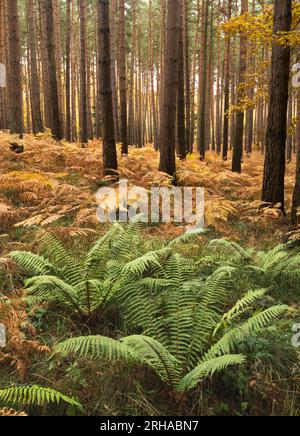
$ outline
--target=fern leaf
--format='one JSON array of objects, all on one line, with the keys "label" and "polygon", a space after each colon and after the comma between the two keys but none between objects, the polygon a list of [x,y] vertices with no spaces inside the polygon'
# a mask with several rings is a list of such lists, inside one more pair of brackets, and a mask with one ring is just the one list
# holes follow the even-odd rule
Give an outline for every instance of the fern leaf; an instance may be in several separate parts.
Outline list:
[{"label": "fern leaf", "polygon": [[141,335],[134,335],[129,337],[123,338],[120,342],[124,344],[134,351],[134,355],[138,356],[141,361],[145,363],[157,373],[161,379],[166,382],[172,387],[178,377],[178,372],[176,367],[177,361],[175,357],[160,343],[153,338]]},{"label": "fern leaf", "polygon": [[32,275],[45,275],[53,272],[53,267],[50,262],[45,259],[44,257],[34,254],[30,252],[15,251],[10,253],[10,257],[24,270],[28,273]]},{"label": "fern leaf", "polygon": [[39,276],[31,278],[26,281],[26,285],[28,289],[28,292],[40,298],[47,300],[51,299],[56,300],[62,304],[70,306],[80,313],[81,313],[80,305],[78,300],[78,296],[75,288],[65,282],[57,277],[53,276],[48,276]]},{"label": "fern leaf", "polygon": [[228,367],[243,364],[246,360],[244,356],[240,355],[232,355],[228,354],[223,356],[206,361],[202,363],[195,368],[184,377],[183,377],[177,387],[177,391],[181,392],[185,392],[197,386],[201,381],[210,376],[212,376],[216,373],[223,371]]},{"label": "fern leaf", "polygon": [[208,360],[214,357],[219,356],[223,354],[228,354],[236,347],[246,338],[251,335],[256,334],[262,331],[288,311],[289,307],[285,305],[278,305],[267,309],[264,311],[253,316],[246,321],[240,325],[231,329],[214,345],[211,348],[207,353],[204,360]]},{"label": "fern leaf", "polygon": [[55,353],[61,353],[65,355],[76,354],[82,357],[98,358],[103,357],[112,361],[125,361],[129,362],[135,360],[132,350],[127,345],[108,337],[100,336],[89,336],[83,337],[72,338],[58,344],[55,348]]},{"label": "fern leaf", "polygon": [[0,391],[0,401],[14,405],[28,405],[26,406],[34,405],[41,406],[52,403],[55,404],[59,404],[63,402],[76,407],[82,409],[82,405],[73,398],[71,398],[55,390],[48,388],[41,387],[41,386],[34,385],[32,386],[27,386],[13,387],[1,390]]}]

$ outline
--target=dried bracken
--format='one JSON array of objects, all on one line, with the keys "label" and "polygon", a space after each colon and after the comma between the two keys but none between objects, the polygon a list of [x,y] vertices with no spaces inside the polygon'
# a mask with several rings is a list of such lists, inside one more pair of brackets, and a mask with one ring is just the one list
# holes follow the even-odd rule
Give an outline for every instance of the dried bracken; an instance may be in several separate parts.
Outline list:
[{"label": "dried bracken", "polygon": [[32,356],[37,353],[42,354],[50,352],[49,347],[42,344],[35,340],[35,328],[30,322],[29,317],[33,315],[38,308],[33,306],[29,312],[26,309],[26,305],[24,301],[25,294],[24,291],[20,291],[18,295],[12,296],[9,298],[1,297],[0,302],[0,323],[5,325],[6,331],[6,336],[7,342],[5,348],[0,350],[0,365],[12,365],[17,371],[21,380],[25,380],[26,378]]},{"label": "dried bracken", "polygon": [[[102,169],[101,143],[93,140],[86,149],[76,144],[57,144],[47,134],[36,137],[27,134],[21,142],[25,152],[19,155],[10,151],[11,135],[0,133],[0,151],[3,157],[0,167],[0,215],[2,230],[7,231],[13,226],[17,228],[39,226],[47,228],[55,226],[58,233],[65,237],[71,237],[90,234],[101,228],[96,218],[96,193],[99,187],[104,186],[118,187],[118,183],[110,178],[103,178]],[[243,175],[230,172],[230,163],[222,161],[218,155],[211,152],[207,154],[205,162],[201,162],[196,154],[188,156],[186,161],[177,161],[177,182],[179,186],[205,187],[205,210],[206,226],[213,228],[218,232],[236,239],[241,239],[239,232],[232,224],[237,220],[262,228],[266,233],[266,237],[273,235],[274,225],[281,231],[283,217],[279,209],[263,204],[260,200],[263,169],[263,158],[260,152],[254,152],[251,158],[245,158]],[[130,149],[129,155],[120,157],[119,178],[128,180],[129,186],[139,186],[149,190],[154,186],[172,186],[172,181],[169,176],[158,171],[159,154],[150,146],[143,149]],[[286,179],[287,204],[291,203],[294,180],[295,163],[288,165]],[[171,236],[175,236],[183,230],[180,226],[167,225],[155,230],[167,232]]]},{"label": "dried bracken", "polygon": [[24,412],[20,412],[13,409],[6,408],[2,408],[1,410],[0,408],[0,417],[27,417],[28,415]]}]

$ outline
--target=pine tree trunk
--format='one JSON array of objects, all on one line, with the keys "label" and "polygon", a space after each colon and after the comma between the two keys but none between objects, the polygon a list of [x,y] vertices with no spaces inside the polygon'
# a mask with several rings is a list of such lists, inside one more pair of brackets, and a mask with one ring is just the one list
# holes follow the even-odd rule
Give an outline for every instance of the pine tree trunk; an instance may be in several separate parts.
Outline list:
[{"label": "pine tree trunk", "polygon": [[122,145],[122,154],[128,154],[128,137],[127,114],[127,82],[126,59],[126,51],[125,28],[125,0],[119,0],[119,10],[120,18],[119,25],[120,27],[119,32],[120,36],[119,47],[119,75],[120,97],[120,130]]},{"label": "pine tree trunk", "polygon": [[[273,205],[280,204],[283,211],[285,206],[284,184],[285,180],[285,171],[286,159],[285,154],[286,148],[287,126],[287,112],[289,83],[290,61],[290,48],[277,45],[274,45],[272,51],[272,68],[270,91],[270,104],[266,143],[266,151],[264,173],[262,196],[262,200]],[[291,31],[291,18],[292,0],[275,0],[274,17],[274,33]]]},{"label": "pine tree trunk", "polygon": [[[6,4],[5,0],[0,0],[0,62],[5,68],[6,66],[7,55],[6,50],[6,39],[7,35],[6,22]],[[5,75],[4,79],[5,81],[4,86],[0,88],[0,129],[8,129],[7,108],[7,90],[6,86],[7,76]]]},{"label": "pine tree trunk", "polygon": [[52,129],[53,137],[59,141],[63,139],[63,127],[61,122],[61,118],[59,106],[58,84],[57,77],[56,59],[55,52],[56,48],[55,44],[54,25],[54,17],[53,4],[52,0],[45,0],[46,26],[47,47],[48,63],[48,73],[50,89],[50,103],[51,107]]},{"label": "pine tree trunk", "polygon": [[80,140],[82,144],[88,144],[88,127],[87,104],[87,63],[86,40],[86,5],[85,0],[79,0],[79,6],[80,28],[80,107],[81,117],[80,136]]},{"label": "pine tree trunk", "polygon": [[[294,191],[293,196],[292,206],[291,221],[292,225],[298,225],[300,221],[300,215],[298,215],[298,210],[300,207],[300,87],[297,90],[297,113],[296,138],[296,146],[297,150],[296,163],[296,175]],[[298,51],[298,61],[300,64],[300,54]]]},{"label": "pine tree trunk", "polygon": [[101,101],[102,130],[103,138],[103,167],[104,175],[115,175],[118,168],[117,157],[115,134],[112,96],[111,77],[110,37],[110,23],[109,0],[98,0],[98,40],[99,86]]},{"label": "pine tree trunk", "polygon": [[23,120],[23,106],[22,83],[21,56],[19,20],[18,9],[18,0],[7,0],[6,3],[7,7],[8,27],[8,37],[9,73],[7,76],[8,93],[9,101],[9,124],[11,133],[23,136],[24,129]]},{"label": "pine tree trunk", "polygon": [[[231,49],[231,45],[230,36],[227,36],[225,47],[225,72],[224,95],[224,110],[223,133],[223,150],[222,154],[223,160],[227,160],[228,155],[229,135],[229,119],[228,115],[230,100],[230,67]],[[227,18],[230,19],[232,12],[232,0],[228,0],[228,11]]]},{"label": "pine tree trunk", "polygon": [[186,157],[186,147],[185,140],[186,142],[185,125],[185,98],[184,75],[184,10],[185,6],[184,4],[184,0],[180,0],[180,23],[179,40],[178,63],[178,80],[177,103],[177,117],[178,139],[178,155],[181,160],[184,160]]},{"label": "pine tree trunk", "polygon": [[208,51],[207,47],[208,41],[208,24],[209,4],[209,0],[203,0],[203,10],[202,49],[202,67],[201,65],[202,72],[200,81],[199,86],[201,91],[199,95],[199,110],[198,133],[198,150],[200,155],[200,159],[203,160],[205,159],[206,149],[206,123],[207,119],[206,115],[207,113],[206,109],[207,105],[207,69]]},{"label": "pine tree trunk", "polygon": [[[236,115],[235,135],[234,142],[233,152],[232,171],[234,172],[241,173],[242,169],[243,139],[244,141],[244,111],[240,111]],[[239,86],[238,93],[238,104],[242,104],[245,94],[244,90],[240,88],[245,81],[245,77],[247,68],[247,39],[245,36],[241,36],[240,45],[240,58],[238,86]],[[242,0],[241,16],[245,15],[248,11],[248,0]]]},{"label": "pine tree trunk", "polygon": [[32,129],[34,134],[45,131],[44,130],[42,119],[40,99],[40,86],[39,82],[37,62],[36,41],[36,30],[35,13],[33,0],[27,0],[27,12],[28,34],[28,44],[30,56],[30,86],[32,125]]},{"label": "pine tree trunk", "polygon": [[67,20],[66,31],[66,70],[65,74],[66,88],[66,139],[69,143],[71,140],[71,27],[72,29],[71,20],[71,0],[67,0],[66,9]]},{"label": "pine tree trunk", "polygon": [[161,139],[160,143],[161,147],[160,162],[160,171],[168,174],[174,177],[176,170],[175,145],[175,132],[176,110],[176,99],[178,84],[178,50],[180,25],[179,21],[180,13],[180,0],[168,0],[167,5],[167,38],[165,50],[164,80],[163,99],[163,105],[161,117]]}]

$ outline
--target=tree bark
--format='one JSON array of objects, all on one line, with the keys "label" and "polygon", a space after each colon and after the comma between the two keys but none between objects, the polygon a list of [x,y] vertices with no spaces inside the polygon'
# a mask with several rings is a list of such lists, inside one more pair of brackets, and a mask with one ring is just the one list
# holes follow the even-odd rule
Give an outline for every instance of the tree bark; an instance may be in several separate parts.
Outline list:
[{"label": "tree bark", "polygon": [[101,101],[102,132],[103,136],[103,167],[104,175],[115,175],[118,168],[115,133],[112,96],[111,75],[110,39],[110,23],[109,0],[98,0],[98,45],[99,81],[99,85]]},{"label": "tree bark", "polygon": [[[290,48],[277,45],[273,45],[272,54],[272,59],[270,93],[270,103],[266,143],[266,150],[262,196],[262,200],[273,205],[280,204],[283,212],[285,207],[285,194],[284,189],[286,158],[285,154],[286,150],[287,126],[287,113],[290,67]],[[289,32],[291,28],[292,10],[292,0],[275,0],[274,15],[274,34],[281,32]]]},{"label": "tree bark", "polygon": [[160,171],[168,174],[174,177],[176,170],[175,143],[176,100],[178,84],[178,55],[179,37],[180,25],[179,21],[180,11],[180,0],[168,0],[167,5],[167,32],[165,54],[163,100],[163,111],[161,115],[160,167]]},{"label": "tree bark", "polygon": [[18,11],[18,0],[7,0],[6,2],[8,22],[8,43],[9,65],[9,74],[7,75],[7,79],[9,102],[9,120],[10,130],[12,134],[18,134],[22,137],[24,132],[23,115],[23,106],[22,83],[21,55],[20,40],[19,18]]}]

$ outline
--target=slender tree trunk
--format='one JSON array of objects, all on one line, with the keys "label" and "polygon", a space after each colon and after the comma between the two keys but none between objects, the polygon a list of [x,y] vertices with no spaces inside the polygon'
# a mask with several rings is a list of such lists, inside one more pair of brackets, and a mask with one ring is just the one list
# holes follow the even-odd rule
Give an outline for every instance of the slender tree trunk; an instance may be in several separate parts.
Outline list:
[{"label": "slender tree trunk", "polygon": [[11,133],[23,136],[24,129],[23,120],[23,106],[22,83],[21,55],[19,21],[18,4],[18,0],[7,0],[6,2],[8,22],[8,43],[9,65],[9,73],[7,76],[9,103],[9,124]]},{"label": "slender tree trunk", "polygon": [[180,0],[180,23],[179,40],[178,63],[178,80],[177,103],[177,111],[178,145],[178,155],[181,160],[184,160],[186,157],[186,147],[185,140],[186,142],[185,125],[185,100],[184,77],[184,16],[185,0]]},{"label": "slender tree trunk", "polygon": [[[234,172],[241,173],[242,169],[243,139],[244,141],[244,111],[240,111],[236,115],[236,128],[234,145],[233,152],[232,171]],[[240,45],[240,58],[238,92],[238,104],[242,104],[242,101],[245,96],[245,91],[241,88],[240,88],[245,81],[245,77],[247,68],[247,39],[245,36],[241,36]],[[248,11],[248,0],[242,0],[241,16],[245,15]]]},{"label": "slender tree trunk", "polygon": [[119,75],[120,97],[120,130],[122,145],[122,154],[128,154],[128,137],[127,114],[127,82],[126,59],[126,52],[125,29],[125,0],[119,0],[119,15],[120,13],[119,24],[120,28],[119,32],[120,36],[119,44]]},{"label": "slender tree trunk", "polygon": [[208,24],[209,4],[209,0],[203,0],[203,12],[204,16],[203,23],[203,42],[202,51],[203,51],[201,83],[199,85],[201,90],[199,104],[200,102],[199,111],[198,149],[200,155],[200,159],[203,160],[205,159],[206,149],[206,123],[207,119],[206,115],[207,95],[207,65],[208,51],[207,47],[208,43]]},{"label": "slender tree trunk", "polygon": [[88,144],[88,127],[87,104],[87,62],[86,39],[86,0],[79,0],[80,31],[80,104],[81,118],[80,139],[82,144]]},{"label": "slender tree trunk", "polygon": [[65,75],[66,79],[66,139],[69,143],[71,140],[71,27],[72,29],[71,20],[71,0],[67,0],[66,9],[67,20],[66,31],[66,71]]},{"label": "slender tree trunk", "polygon": [[56,48],[55,46],[54,23],[54,17],[53,4],[52,0],[45,0],[46,24],[47,47],[48,61],[48,73],[50,84],[50,88],[51,98],[50,102],[51,106],[52,130],[53,135],[55,139],[59,140],[63,139],[63,127],[61,122],[61,118],[59,106],[59,102],[58,87],[56,61],[55,52]]},{"label": "slender tree trunk", "polygon": [[39,82],[37,62],[36,41],[36,30],[35,13],[33,0],[27,0],[27,12],[28,34],[28,42],[30,58],[30,86],[31,94],[30,92],[31,100],[32,129],[34,134],[45,131],[44,130],[42,119],[40,99],[40,86]]},{"label": "slender tree trunk", "polygon": [[[6,68],[7,64],[7,46],[6,41],[7,37],[6,18],[6,0],[0,0],[0,62],[4,67],[1,68]],[[0,129],[8,129],[7,106],[7,90],[6,86],[7,80],[7,76],[6,71],[4,71],[5,77],[3,77],[4,83],[1,84],[0,89]]]},{"label": "slender tree trunk", "polygon": [[191,148],[191,142],[190,144],[191,134],[190,132],[191,128],[191,96],[190,73],[190,57],[189,48],[188,19],[189,5],[188,0],[183,0],[183,15],[184,27],[183,31],[184,47],[184,60],[185,82],[185,108],[186,126],[185,133],[186,131],[185,138],[185,153],[190,152]]},{"label": "slender tree trunk", "polygon": [[[297,150],[296,165],[296,175],[294,191],[293,196],[292,206],[291,221],[292,225],[298,225],[300,221],[299,209],[300,207],[300,87],[297,90],[297,113],[296,138],[296,146]],[[298,61],[300,64],[300,53],[298,50]]]},{"label": "slender tree trunk", "polygon": [[[227,160],[228,155],[229,135],[229,117],[228,115],[230,99],[230,69],[231,47],[231,42],[229,34],[226,39],[225,48],[225,73],[224,96],[224,111],[223,134],[223,160]],[[232,10],[232,0],[228,0],[228,13],[227,15],[229,20],[231,18]]]}]

